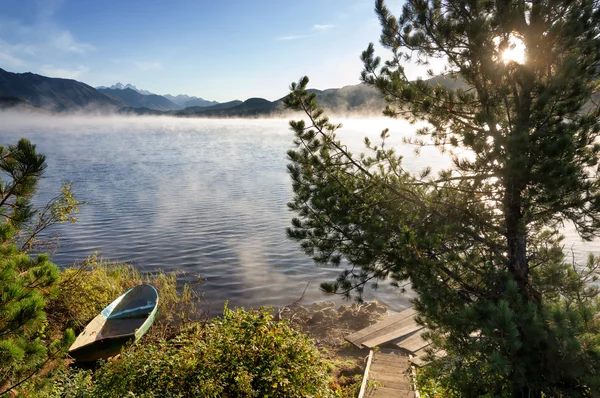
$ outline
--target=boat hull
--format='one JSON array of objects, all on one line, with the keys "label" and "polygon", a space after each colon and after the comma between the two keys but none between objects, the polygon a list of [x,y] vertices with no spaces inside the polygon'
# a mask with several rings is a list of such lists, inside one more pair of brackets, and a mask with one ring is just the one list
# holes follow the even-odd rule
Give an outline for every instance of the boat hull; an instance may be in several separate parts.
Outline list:
[{"label": "boat hull", "polygon": [[118,354],[126,343],[138,341],[148,330],[154,321],[158,305],[158,295],[154,287],[150,285],[140,285],[129,290],[114,301],[92,320],[78,337],[69,350],[69,355],[80,362],[89,362],[108,358]]},{"label": "boat hull", "polygon": [[92,362],[101,359],[106,359],[117,355],[126,344],[135,341],[135,335],[133,334],[126,336],[97,340],[75,349],[69,351],[69,355],[79,362]]}]

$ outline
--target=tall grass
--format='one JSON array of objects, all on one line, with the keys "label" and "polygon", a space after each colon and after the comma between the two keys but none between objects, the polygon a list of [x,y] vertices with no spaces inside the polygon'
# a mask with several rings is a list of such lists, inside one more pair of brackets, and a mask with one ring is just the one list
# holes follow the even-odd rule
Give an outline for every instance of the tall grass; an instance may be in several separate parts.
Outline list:
[{"label": "tall grass", "polygon": [[102,309],[127,290],[143,283],[151,284],[157,289],[159,296],[159,304],[155,321],[144,339],[152,341],[171,338],[190,322],[203,319],[206,314],[199,310],[199,294],[194,291],[194,286],[186,283],[178,290],[177,273],[142,273],[130,264],[114,263],[103,260],[95,254],[82,263],[63,270],[60,276],[58,296],[49,302],[46,308],[49,329],[54,333],[58,334],[70,327],[78,334]]}]

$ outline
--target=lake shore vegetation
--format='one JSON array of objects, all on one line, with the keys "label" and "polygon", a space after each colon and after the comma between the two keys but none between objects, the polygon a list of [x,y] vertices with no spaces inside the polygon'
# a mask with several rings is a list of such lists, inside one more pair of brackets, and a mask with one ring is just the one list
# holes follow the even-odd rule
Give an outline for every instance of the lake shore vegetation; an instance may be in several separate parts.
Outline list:
[{"label": "lake shore vegetation", "polygon": [[[276,319],[271,309],[248,310],[225,308],[222,317],[209,319],[199,306],[201,299],[197,292],[202,280],[190,284],[191,276],[185,274],[186,283],[177,282],[181,274],[146,273],[128,264],[111,263],[94,255],[81,263],[60,270],[43,251],[53,244],[42,231],[56,223],[75,222],[80,204],[69,184],[64,185],[60,195],[40,210],[30,203],[46,166],[45,157],[37,152],[35,145],[24,139],[0,150],[0,167],[4,175],[0,186],[2,214],[0,256],[0,393],[26,397],[137,396],[141,397],[260,396],[287,397],[291,396],[340,397],[351,396],[360,380],[343,375],[334,378],[331,373],[344,366],[325,358],[308,335],[291,326],[290,320]],[[118,357],[90,366],[74,364],[66,353],[76,335],[107,305],[126,290],[141,283],[149,283],[156,287],[160,298],[156,319],[149,331],[138,344],[126,346]],[[362,369],[355,364],[349,374],[359,374]]]}]

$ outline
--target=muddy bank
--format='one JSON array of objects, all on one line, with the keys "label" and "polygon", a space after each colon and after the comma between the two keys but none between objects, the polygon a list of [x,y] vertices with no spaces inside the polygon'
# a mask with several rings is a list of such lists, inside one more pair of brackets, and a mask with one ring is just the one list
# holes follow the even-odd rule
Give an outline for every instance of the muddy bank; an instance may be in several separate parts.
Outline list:
[{"label": "muddy bank", "polygon": [[288,319],[294,327],[311,336],[318,345],[323,344],[327,345],[344,343],[343,337],[356,331],[364,328],[379,321],[388,315],[388,307],[377,302],[373,301],[368,303],[337,306],[334,302],[319,302],[304,306],[302,305],[297,305],[290,308],[285,308],[279,311],[280,319]]}]

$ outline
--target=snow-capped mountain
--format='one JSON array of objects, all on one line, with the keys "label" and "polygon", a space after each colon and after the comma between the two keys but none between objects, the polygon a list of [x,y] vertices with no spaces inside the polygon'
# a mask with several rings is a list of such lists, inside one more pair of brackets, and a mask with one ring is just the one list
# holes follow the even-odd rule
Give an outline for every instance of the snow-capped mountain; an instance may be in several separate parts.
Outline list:
[{"label": "snow-capped mountain", "polygon": [[141,94],[146,95],[150,95],[154,94],[146,90],[140,89],[139,90],[136,86],[129,84],[125,84],[125,85],[119,82],[117,82],[117,83],[109,87],[105,86],[100,86],[95,88],[98,89],[114,89],[123,90],[128,88],[133,90]]}]

